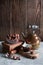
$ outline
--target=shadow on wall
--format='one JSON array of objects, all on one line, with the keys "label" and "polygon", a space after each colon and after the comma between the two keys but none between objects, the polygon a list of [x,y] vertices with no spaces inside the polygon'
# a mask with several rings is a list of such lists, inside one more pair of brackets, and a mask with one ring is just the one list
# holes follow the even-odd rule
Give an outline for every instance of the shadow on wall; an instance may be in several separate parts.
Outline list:
[{"label": "shadow on wall", "polygon": [[40,36],[42,42],[43,40],[43,33],[42,33],[38,36]]}]

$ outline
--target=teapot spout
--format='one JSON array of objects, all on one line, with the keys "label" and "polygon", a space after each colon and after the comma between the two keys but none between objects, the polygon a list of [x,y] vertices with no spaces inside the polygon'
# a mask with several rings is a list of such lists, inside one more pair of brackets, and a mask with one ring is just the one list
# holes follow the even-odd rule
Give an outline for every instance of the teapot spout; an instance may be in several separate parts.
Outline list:
[{"label": "teapot spout", "polygon": [[22,31],[22,35],[24,39],[25,37],[25,35]]}]

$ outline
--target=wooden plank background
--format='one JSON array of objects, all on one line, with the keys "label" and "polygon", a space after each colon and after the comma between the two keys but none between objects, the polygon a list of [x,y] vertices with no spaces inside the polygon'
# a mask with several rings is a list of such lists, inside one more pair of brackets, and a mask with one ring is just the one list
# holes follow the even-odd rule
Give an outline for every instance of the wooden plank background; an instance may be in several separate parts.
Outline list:
[{"label": "wooden plank background", "polygon": [[[1,40],[5,40],[7,34],[12,33],[19,33],[21,36],[21,32],[26,32],[28,24],[32,24],[30,25],[36,24],[40,26],[40,29],[42,28],[41,25],[42,24],[38,24],[41,22],[42,23],[40,19],[41,17],[40,16],[41,12],[40,14],[41,10],[41,6],[39,10],[40,12],[39,11],[37,16],[35,15],[37,14],[36,10],[38,10],[37,6],[36,6],[37,4],[38,6],[37,1],[39,2],[41,0],[4,0],[0,0],[0,40],[3,39]],[[42,35],[41,31],[43,31],[43,30],[40,30],[40,32],[41,36]],[[39,19],[38,17],[39,15]],[[40,5],[40,2],[39,4]],[[36,19],[37,18],[37,21]]]}]

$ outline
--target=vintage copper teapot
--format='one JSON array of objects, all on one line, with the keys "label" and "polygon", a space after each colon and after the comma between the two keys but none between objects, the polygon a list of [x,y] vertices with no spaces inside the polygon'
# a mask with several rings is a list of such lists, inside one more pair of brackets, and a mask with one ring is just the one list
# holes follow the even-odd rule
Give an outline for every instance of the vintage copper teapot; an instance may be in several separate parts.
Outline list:
[{"label": "vintage copper teapot", "polygon": [[40,37],[35,33],[31,33],[27,32],[26,34],[22,33],[23,38],[27,44],[31,44],[32,48],[33,50],[34,48],[34,50],[39,48],[40,44]]}]

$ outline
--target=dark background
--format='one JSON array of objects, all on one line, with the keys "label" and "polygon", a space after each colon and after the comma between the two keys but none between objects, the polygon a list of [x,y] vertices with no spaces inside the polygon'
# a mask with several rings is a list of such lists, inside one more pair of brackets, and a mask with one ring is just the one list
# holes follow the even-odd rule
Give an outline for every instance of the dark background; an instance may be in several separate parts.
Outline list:
[{"label": "dark background", "polygon": [[26,31],[28,28],[29,23],[31,25],[35,24],[39,26],[39,30],[37,30],[37,32],[43,41],[43,0],[0,0],[0,40],[5,40],[7,34],[12,33],[17,33],[21,34],[21,32],[26,32]]}]

